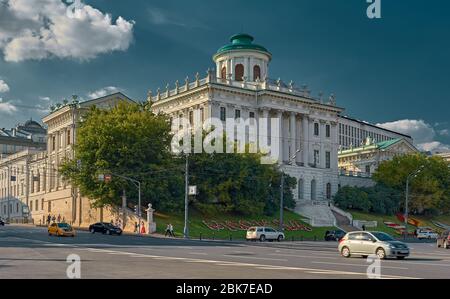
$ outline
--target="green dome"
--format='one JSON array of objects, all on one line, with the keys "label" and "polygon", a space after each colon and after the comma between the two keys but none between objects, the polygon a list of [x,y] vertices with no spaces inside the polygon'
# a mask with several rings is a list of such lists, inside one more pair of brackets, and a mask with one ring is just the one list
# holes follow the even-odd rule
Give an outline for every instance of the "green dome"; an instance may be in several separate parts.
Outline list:
[{"label": "green dome", "polygon": [[239,34],[237,34],[232,36],[230,39],[231,43],[220,48],[214,56],[214,58],[221,54],[229,51],[244,50],[253,50],[263,52],[270,56],[271,56],[271,53],[264,47],[259,45],[253,44],[254,39],[251,35],[243,33]]}]

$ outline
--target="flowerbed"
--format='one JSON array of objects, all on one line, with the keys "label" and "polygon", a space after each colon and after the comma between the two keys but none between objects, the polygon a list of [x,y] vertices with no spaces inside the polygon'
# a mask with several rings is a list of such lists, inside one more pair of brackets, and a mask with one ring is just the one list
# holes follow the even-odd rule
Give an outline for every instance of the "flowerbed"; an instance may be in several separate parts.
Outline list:
[{"label": "flowerbed", "polygon": [[[256,226],[271,226],[279,227],[279,220],[275,219],[271,221],[265,220],[256,220],[248,221],[244,220],[234,221],[226,220],[222,221],[210,220],[203,220],[202,223],[209,229],[215,231],[227,230],[230,231],[246,231],[248,228]],[[284,230],[289,231],[305,231],[309,232],[313,230],[309,227],[295,220],[291,220],[284,223]]]}]

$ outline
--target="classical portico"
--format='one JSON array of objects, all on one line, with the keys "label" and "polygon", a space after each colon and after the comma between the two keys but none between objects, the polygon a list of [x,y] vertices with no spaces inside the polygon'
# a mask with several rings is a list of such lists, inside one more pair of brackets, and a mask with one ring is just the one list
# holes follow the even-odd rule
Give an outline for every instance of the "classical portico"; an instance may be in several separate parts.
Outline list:
[{"label": "classical portico", "polygon": [[[305,85],[299,88],[292,82],[286,84],[281,79],[273,80],[269,78],[269,65],[273,55],[265,48],[253,43],[253,37],[246,34],[239,34],[232,37],[230,44],[221,47],[213,57],[217,71],[208,70],[205,78],[196,73],[194,81],[187,79],[183,85],[176,84],[173,90],[167,84],[165,92],[158,89],[156,95],[149,92],[148,100],[152,102],[152,110],[165,113],[175,120],[187,117],[192,126],[200,125],[210,118],[218,119],[225,127],[228,121],[238,119],[246,122],[253,120],[256,125],[257,138],[256,144],[260,150],[262,144],[271,142],[271,121],[263,121],[274,118],[279,131],[275,134],[279,136],[277,141],[280,151],[278,161],[285,172],[297,179],[298,185],[294,192],[295,198],[299,204],[315,201],[329,201],[338,188],[338,168],[337,163],[338,141],[338,115],[344,110],[336,106],[335,98],[332,94],[327,101],[322,96],[314,97]],[[259,124],[268,125],[267,136],[261,135]],[[246,130],[246,144],[250,141],[250,135]],[[181,126],[173,126],[175,131]],[[201,119],[193,116],[202,115]]]}]

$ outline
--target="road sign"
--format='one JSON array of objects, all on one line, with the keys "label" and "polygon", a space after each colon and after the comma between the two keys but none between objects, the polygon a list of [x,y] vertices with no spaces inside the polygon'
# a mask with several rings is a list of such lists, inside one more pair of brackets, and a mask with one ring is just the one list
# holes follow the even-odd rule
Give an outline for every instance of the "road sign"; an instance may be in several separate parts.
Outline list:
[{"label": "road sign", "polygon": [[187,194],[191,195],[195,195],[199,194],[197,192],[197,186],[189,186],[189,193]]}]

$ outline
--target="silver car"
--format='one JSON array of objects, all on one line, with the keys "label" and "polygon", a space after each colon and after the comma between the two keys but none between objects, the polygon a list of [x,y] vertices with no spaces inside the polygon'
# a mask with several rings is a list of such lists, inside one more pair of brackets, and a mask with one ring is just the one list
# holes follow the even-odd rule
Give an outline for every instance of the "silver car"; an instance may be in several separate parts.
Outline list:
[{"label": "silver car", "polygon": [[285,236],[283,232],[280,232],[270,227],[250,227],[247,231],[246,235],[246,239],[249,240],[258,240],[262,242],[266,241],[267,240],[271,241],[276,240],[280,243],[283,239],[284,241]]},{"label": "silver car", "polygon": [[408,247],[405,243],[396,240],[386,233],[378,232],[356,231],[358,232],[349,232],[340,240],[338,248],[339,251],[342,256],[348,258],[352,255],[359,255],[365,257],[375,254],[377,256],[381,259],[385,259],[390,257],[394,257],[398,259],[403,259],[409,255],[410,251]]}]

